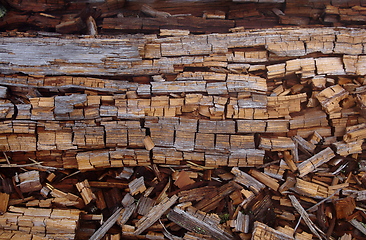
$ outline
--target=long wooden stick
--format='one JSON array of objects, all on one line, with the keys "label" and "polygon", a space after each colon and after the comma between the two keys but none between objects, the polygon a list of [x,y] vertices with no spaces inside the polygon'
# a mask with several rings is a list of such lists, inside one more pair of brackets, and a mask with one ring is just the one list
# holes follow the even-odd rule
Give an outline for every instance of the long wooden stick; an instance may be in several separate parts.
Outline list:
[{"label": "long wooden stick", "polygon": [[[291,202],[295,209],[299,212],[301,216],[304,220],[307,225],[313,234],[314,234],[321,240],[323,239],[319,234],[317,230],[315,229],[314,224],[310,219],[309,215],[307,213],[301,205],[294,195],[289,195]],[[324,236],[325,236],[325,234],[321,232]]]},{"label": "long wooden stick", "polygon": [[119,207],[105,223],[90,237],[89,240],[98,240],[102,238],[106,233],[115,223],[119,217],[122,209],[122,207]]}]

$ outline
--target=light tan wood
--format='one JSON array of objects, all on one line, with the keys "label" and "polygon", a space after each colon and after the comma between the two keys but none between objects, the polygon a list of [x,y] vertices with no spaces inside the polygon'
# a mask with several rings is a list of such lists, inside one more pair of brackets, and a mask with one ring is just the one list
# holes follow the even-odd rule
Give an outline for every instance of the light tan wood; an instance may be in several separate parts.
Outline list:
[{"label": "light tan wood", "polygon": [[303,162],[297,166],[299,170],[300,174],[299,176],[302,177],[315,170],[316,168],[329,161],[336,155],[334,153],[329,147],[318,153],[312,157]]},{"label": "light tan wood", "polygon": [[258,171],[253,169],[252,168],[249,172],[249,174],[267,186],[275,191],[277,191],[279,187],[277,180],[271,177],[270,177],[264,173]]},{"label": "light tan wood", "polygon": [[363,141],[361,140],[359,140],[357,141],[345,143],[344,141],[338,142],[336,142],[332,144],[336,149],[336,153],[342,156],[347,156],[351,154],[360,153],[362,153],[362,145]]},{"label": "light tan wood", "polygon": [[166,197],[163,201],[156,205],[151,209],[149,213],[139,220],[136,224],[136,229],[134,233],[135,235],[139,235],[140,234],[149,227],[165,213],[177,200],[179,198],[175,195],[170,198]]},{"label": "light tan wood", "polygon": [[1,215],[5,213],[7,211],[9,200],[9,194],[5,193],[0,193],[0,213]]},{"label": "light tan wood", "polygon": [[84,200],[85,205],[87,205],[92,202],[96,201],[96,199],[97,199],[95,195],[92,191],[90,187],[89,183],[87,179],[86,178],[83,182],[79,182],[75,185],[81,195],[83,200]]},{"label": "light tan wood", "polygon": [[289,151],[284,151],[284,154],[283,152],[284,159],[287,165],[290,169],[292,172],[296,172],[297,171],[297,167],[293,160],[293,156],[291,155]]},{"label": "light tan wood", "polygon": [[362,123],[364,124],[359,124],[354,126],[348,127],[347,126],[346,133],[343,137],[343,140],[348,143],[348,142],[360,140],[365,138],[366,136],[366,123]]},{"label": "light tan wood", "polygon": [[149,151],[153,149],[155,146],[153,142],[154,141],[152,141],[150,136],[146,136],[143,141],[146,149],[147,150]]},{"label": "light tan wood", "polygon": [[336,85],[329,87],[320,92],[316,97],[319,101],[322,106],[323,109],[329,114],[333,112],[339,112],[341,109],[339,102],[344,99],[349,95],[349,92],[344,89],[340,86],[339,85]]},{"label": "light tan wood", "polygon": [[294,238],[272,228],[271,228],[263,223],[256,221],[254,224],[254,226],[252,238],[254,240],[259,240],[264,238],[273,239],[277,239],[290,240]]}]

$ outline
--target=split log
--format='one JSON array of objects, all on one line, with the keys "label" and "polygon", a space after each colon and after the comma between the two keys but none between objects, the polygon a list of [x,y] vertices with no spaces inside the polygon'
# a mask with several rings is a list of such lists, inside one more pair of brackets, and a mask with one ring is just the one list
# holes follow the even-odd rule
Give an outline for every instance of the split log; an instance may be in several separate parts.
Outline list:
[{"label": "split log", "polygon": [[206,187],[196,188],[195,188],[191,190],[182,191],[178,193],[179,201],[181,203],[185,202],[198,201],[202,200],[205,196],[206,195],[212,192],[215,188],[214,186],[204,186]]},{"label": "split log", "polygon": [[303,162],[297,166],[299,170],[300,174],[299,176],[302,177],[315,170],[316,168],[329,161],[335,156],[334,152],[329,147],[318,153],[312,157]]},{"label": "split log", "polygon": [[355,125],[356,126],[347,127],[346,132],[347,133],[343,136],[343,140],[347,143],[353,141],[357,141],[366,138],[366,125],[364,122],[363,124]]},{"label": "split log", "polygon": [[351,154],[360,153],[362,153],[362,140],[359,140],[357,141],[345,143],[344,141],[338,142],[336,142],[332,144],[336,149],[336,153],[342,156],[347,156]]},{"label": "split log", "polygon": [[307,141],[300,136],[297,135],[293,137],[294,141],[296,141],[296,142],[299,146],[300,147],[306,152],[310,154],[313,154],[316,147],[315,145]]},{"label": "split log", "polygon": [[130,182],[129,185],[130,193],[132,196],[137,194],[140,193],[144,192],[146,189],[144,181],[144,177],[142,176],[139,178],[137,178]]},{"label": "split log", "polygon": [[237,177],[233,180],[245,186],[249,189],[253,190],[257,193],[258,193],[263,189],[266,187],[260,182],[246,173],[241,171],[236,167],[233,167],[231,171],[231,172]]},{"label": "split log", "polygon": [[75,238],[76,231],[78,228],[80,217],[80,210],[71,209],[67,210],[55,209],[29,208],[9,207],[8,212],[1,216],[1,222],[5,221],[7,226],[1,226],[8,228],[12,226],[13,229],[17,228],[16,229],[21,232],[31,232],[36,235],[45,236],[48,238],[55,238],[56,236],[61,239],[70,238]]},{"label": "split log", "polygon": [[266,174],[252,169],[253,170],[250,170],[249,174],[261,182],[275,191],[277,191],[279,187],[277,180],[267,175]]}]

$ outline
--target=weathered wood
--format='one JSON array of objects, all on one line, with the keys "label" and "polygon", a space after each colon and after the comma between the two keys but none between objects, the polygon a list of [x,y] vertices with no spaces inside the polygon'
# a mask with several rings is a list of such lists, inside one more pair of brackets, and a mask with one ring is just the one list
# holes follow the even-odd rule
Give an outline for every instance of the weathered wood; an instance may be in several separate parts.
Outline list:
[{"label": "weathered wood", "polygon": [[254,240],[259,240],[264,238],[273,239],[290,240],[295,239],[291,236],[289,236],[266,225],[258,221],[254,223],[254,226],[252,238]]},{"label": "weathered wood", "polygon": [[300,173],[300,175],[298,176],[302,177],[315,170],[316,168],[329,161],[335,156],[334,152],[329,147],[316,154],[312,157],[301,163],[297,166]]},{"label": "weathered wood", "polygon": [[80,218],[80,210],[74,209],[63,210],[61,209],[53,209],[31,208],[23,208],[10,206],[8,211],[4,215],[0,216],[2,222],[7,223],[2,227],[12,228],[19,231],[19,233],[27,233],[31,232],[37,235],[45,236],[52,239],[56,236],[61,239],[66,238],[75,238],[76,230],[78,229],[78,225]]},{"label": "weathered wood", "polygon": [[135,203],[131,203],[123,209],[121,210],[120,215],[117,220],[117,224],[122,227],[124,226],[126,222],[127,222],[134,212],[136,208],[136,204]]},{"label": "weathered wood", "polygon": [[320,239],[322,239],[323,238],[319,235],[322,234],[323,236],[326,235],[319,230],[318,230],[314,227],[314,223],[310,220],[309,216],[305,210],[303,208],[299,202],[294,195],[289,195],[291,202],[295,209],[299,212],[301,216],[304,220],[307,225],[313,234],[314,234]]},{"label": "weathered wood", "polygon": [[205,195],[205,197],[197,203],[194,207],[200,210],[207,212],[213,209],[218,205],[221,200],[230,194],[237,189],[240,189],[240,186],[234,182],[230,182],[226,184],[217,189],[216,189],[209,194]]},{"label": "weathered wood", "polygon": [[140,193],[144,192],[146,189],[146,187],[144,181],[144,177],[142,176],[138,178],[137,178],[130,182],[128,186],[129,186],[130,192],[130,193],[132,196],[137,194]]},{"label": "weathered wood", "polygon": [[316,147],[315,145],[307,141],[300,136],[297,135],[293,137],[293,140],[296,141],[296,142],[302,150],[310,154],[313,154]]},{"label": "weathered wood", "polygon": [[359,140],[357,141],[345,143],[344,141],[338,142],[336,142],[332,144],[336,149],[336,153],[342,156],[347,156],[351,154],[358,153],[362,153],[362,140]]},{"label": "weathered wood", "polygon": [[329,114],[333,112],[339,112],[341,109],[339,102],[344,99],[349,95],[349,92],[348,92],[340,86],[339,85],[335,85],[325,89],[318,94],[316,96],[322,106],[323,109]]},{"label": "weathered wood", "polygon": [[9,200],[9,194],[5,193],[0,193],[0,213],[1,215],[5,213],[7,211]]},{"label": "weathered wood", "polygon": [[[110,30],[141,31],[153,30],[157,32],[163,28],[175,29],[188,30],[193,33],[204,33],[204,30],[208,30],[210,32],[228,32],[228,29],[234,27],[235,22],[232,20],[226,20],[206,19],[194,17],[183,17],[178,19],[174,18],[125,18],[123,22],[117,18],[104,18],[102,29],[106,30]],[[163,13],[164,15],[167,13]]]},{"label": "weathered wood", "polygon": [[245,186],[249,189],[253,190],[257,193],[258,193],[263,189],[266,187],[260,182],[255,179],[248,174],[239,170],[237,167],[233,167],[231,171],[231,172],[237,177],[233,180]]},{"label": "weathered wood", "polygon": [[279,187],[278,191],[282,194],[286,191],[294,186],[296,182],[296,179],[294,177],[288,176],[290,177],[287,177],[286,181]]},{"label": "weathered wood", "polygon": [[23,193],[35,191],[39,191],[42,187],[40,180],[39,172],[37,171],[30,171],[28,172],[27,172],[19,174],[20,186],[19,184],[20,189]]},{"label": "weathered wood", "polygon": [[353,141],[357,141],[365,138],[366,136],[366,123],[362,123],[364,124],[360,124],[353,126],[347,127],[346,132],[347,133],[343,136],[343,140],[347,143]]},{"label": "weathered wood", "polygon": [[293,150],[295,149],[295,145],[291,138],[282,137],[272,138],[267,138],[261,137],[259,147],[260,148],[265,149],[263,150],[278,151]]},{"label": "weathered wood", "polygon": [[[167,215],[168,219],[174,222],[180,226],[190,231],[202,234],[208,235],[216,239],[231,239],[234,237],[226,231],[223,227],[219,225],[219,222],[215,222],[207,215],[203,212],[195,212],[193,208],[191,211],[185,211],[176,207],[170,211]],[[203,221],[201,220],[205,217]]]},{"label": "weathered wood", "polygon": [[253,169],[252,168],[249,172],[249,174],[267,186],[275,191],[277,191],[279,187],[277,180],[267,175],[266,174]]},{"label": "weathered wood", "polygon": [[182,191],[177,194],[177,195],[179,198],[179,202],[183,202],[198,201],[202,200],[204,197],[206,195],[212,192],[215,188],[214,186],[206,186],[204,187],[191,189],[191,190]]},{"label": "weathered wood", "polygon": [[122,211],[124,212],[122,208],[118,208],[103,224],[89,239],[96,240],[98,240],[102,238],[105,234],[115,223],[118,219],[119,218],[123,215]]},{"label": "weathered wood", "polygon": [[306,181],[299,178],[297,178],[294,190],[298,193],[307,196],[317,198],[324,198],[328,197],[328,188],[324,186],[311,182]]},{"label": "weathered wood", "polygon": [[177,200],[179,198],[175,195],[170,198],[166,198],[161,202],[152,208],[149,213],[139,220],[136,224],[136,230],[133,235],[138,235],[140,234],[157,221]]},{"label": "weathered wood", "polygon": [[287,165],[290,169],[292,172],[296,172],[297,171],[297,167],[293,160],[293,156],[291,155],[289,151],[284,151],[284,159]]},{"label": "weathered wood", "polygon": [[88,181],[86,178],[83,182],[79,182],[75,185],[82,197],[84,201],[85,205],[87,205],[93,201],[97,201],[95,200],[97,199],[95,195],[92,191]]}]

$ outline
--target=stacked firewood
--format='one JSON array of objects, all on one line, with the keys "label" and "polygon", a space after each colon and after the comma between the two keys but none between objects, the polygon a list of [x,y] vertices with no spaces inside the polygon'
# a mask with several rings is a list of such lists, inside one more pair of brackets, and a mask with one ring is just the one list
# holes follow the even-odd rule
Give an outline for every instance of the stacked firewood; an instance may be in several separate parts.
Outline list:
[{"label": "stacked firewood", "polygon": [[[173,16],[182,13],[170,6],[126,5],[129,11],[141,10],[142,18],[124,17],[117,11],[125,1],[106,1],[85,9],[82,2],[53,1],[13,1],[10,6],[19,10],[39,12],[41,17],[59,20],[53,29],[61,33],[72,32],[82,33],[90,22],[93,30],[153,33],[124,35],[60,35],[51,33],[10,31],[2,33],[0,62],[0,177],[0,239],[180,239],[363,239],[366,235],[366,204],[366,84],[365,31],[359,28],[313,27],[276,28],[249,30],[242,28],[245,16],[264,19],[263,11],[273,17],[273,23],[301,25],[320,22],[337,26],[362,23],[362,3],[344,5],[336,1],[308,2],[297,6],[295,1],[245,1],[258,3],[231,3],[227,13],[213,8],[229,3],[216,3],[203,13],[203,18]],[[60,19],[42,12],[54,10],[55,15],[66,3],[69,10],[82,11],[77,15]],[[1,20],[5,22],[13,16],[5,15]],[[248,7],[245,13],[235,6]]]}]

